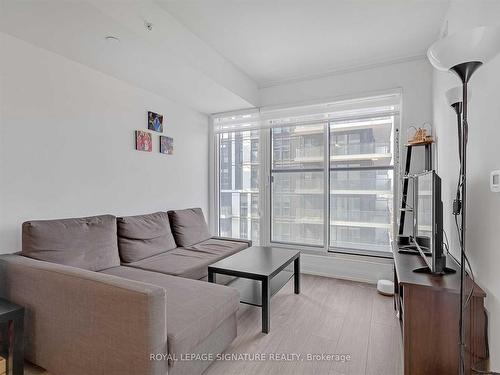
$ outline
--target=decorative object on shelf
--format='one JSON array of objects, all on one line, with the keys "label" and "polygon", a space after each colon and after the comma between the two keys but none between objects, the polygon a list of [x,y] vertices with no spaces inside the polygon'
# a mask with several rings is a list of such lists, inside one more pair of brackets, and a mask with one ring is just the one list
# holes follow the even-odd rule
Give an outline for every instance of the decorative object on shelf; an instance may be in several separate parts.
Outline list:
[{"label": "decorative object on shelf", "polygon": [[136,130],[135,132],[136,150],[143,151],[151,152],[152,150],[152,134],[148,132],[144,131]]},{"label": "decorative object on shelf", "polygon": [[158,114],[150,111],[148,111],[148,129],[157,132],[163,132],[163,115]]},{"label": "decorative object on shelf", "polygon": [[[433,139],[431,133],[431,129],[430,124],[426,123],[421,126],[418,129],[413,126],[410,126],[407,133],[408,137],[408,144],[411,145],[429,144],[433,143]],[[410,135],[410,129],[414,129],[415,133],[411,136]]]},{"label": "decorative object on shelf", "polygon": [[161,136],[160,134],[160,153],[170,155],[174,154],[173,153],[173,138],[165,136]]},{"label": "decorative object on shelf", "polygon": [[465,294],[466,264],[466,209],[467,177],[466,173],[468,128],[468,83],[472,75],[479,67],[493,58],[500,52],[500,26],[490,26],[488,27],[478,27],[461,31],[448,36],[435,42],[428,50],[427,55],[430,62],[437,70],[454,72],[459,78],[462,84],[462,92],[461,119],[459,137],[460,150],[459,154],[460,162],[460,170],[459,183],[457,187],[457,196],[453,204],[453,215],[457,216],[461,214],[461,224],[458,229],[461,254],[460,265],[460,297],[459,348],[460,360],[459,371],[460,375],[471,372],[465,368],[465,332],[464,311],[469,299]]}]

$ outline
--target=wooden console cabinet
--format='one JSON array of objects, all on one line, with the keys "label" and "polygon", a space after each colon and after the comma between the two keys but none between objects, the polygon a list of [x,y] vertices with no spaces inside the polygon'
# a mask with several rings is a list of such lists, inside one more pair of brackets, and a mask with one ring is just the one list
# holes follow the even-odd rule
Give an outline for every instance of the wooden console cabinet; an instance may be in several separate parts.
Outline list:
[{"label": "wooden console cabinet", "polygon": [[[404,375],[421,375],[425,374],[434,375],[455,375],[459,373],[459,315],[460,281],[459,266],[451,256],[447,256],[447,266],[458,271],[454,274],[449,274],[441,276],[413,272],[413,270],[424,266],[424,260],[418,255],[398,253],[398,249],[394,247],[394,283],[395,287],[394,306],[399,316],[403,340],[404,365]],[[472,374],[471,366],[475,366],[486,358],[485,331],[485,320],[484,299],[486,295],[482,289],[474,284],[474,292],[468,307],[465,312],[466,354],[465,362],[466,374]],[[467,291],[471,288],[472,282],[469,278],[466,283]]]}]

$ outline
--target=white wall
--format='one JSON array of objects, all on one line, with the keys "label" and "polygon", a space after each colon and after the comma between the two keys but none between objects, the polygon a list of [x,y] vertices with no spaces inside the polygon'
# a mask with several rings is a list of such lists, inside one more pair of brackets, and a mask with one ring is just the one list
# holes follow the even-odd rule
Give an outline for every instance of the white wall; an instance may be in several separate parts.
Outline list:
[{"label": "white wall", "polygon": [[[472,95],[469,107],[468,175],[467,249],[477,282],[487,293],[486,305],[489,312],[490,322],[489,332],[492,369],[500,372],[500,278],[498,270],[500,263],[499,229],[500,225],[500,194],[489,192],[489,174],[491,170],[500,169],[500,159],[497,153],[500,149],[500,108],[498,92],[500,85],[500,56],[478,70],[471,79],[470,84]],[[455,195],[459,165],[458,158],[456,119],[453,111],[448,107],[444,94],[447,89],[459,85],[460,81],[451,73],[435,71],[433,80],[434,114],[434,121],[437,125],[438,149],[438,171],[443,183],[444,227],[451,241],[451,249],[457,257],[459,253],[458,238],[451,210],[451,204]],[[500,2],[474,0],[468,1],[452,2],[442,27],[450,33],[477,26],[500,24]]]},{"label": "white wall", "polygon": [[[0,34],[0,122],[0,253],[20,250],[20,227],[23,220],[80,216],[107,213],[118,215],[137,214],[176,208],[199,206],[206,212],[208,205],[208,120],[206,116],[159,96],[135,87],[55,54],[38,48],[5,34]],[[153,153],[135,151],[133,130],[147,128],[147,110],[163,113],[166,123],[165,134],[174,138],[174,155],[166,156],[158,152],[158,135],[154,136]]]}]

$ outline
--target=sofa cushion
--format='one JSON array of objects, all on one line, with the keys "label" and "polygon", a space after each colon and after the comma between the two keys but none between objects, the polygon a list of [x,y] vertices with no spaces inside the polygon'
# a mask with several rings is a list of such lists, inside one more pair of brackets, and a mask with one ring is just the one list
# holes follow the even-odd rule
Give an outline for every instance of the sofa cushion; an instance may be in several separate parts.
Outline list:
[{"label": "sofa cushion", "polygon": [[242,250],[247,247],[247,243],[243,242],[214,239],[209,239],[188,248],[178,248],[165,253],[128,264],[127,265],[132,267],[193,279],[200,279],[208,275],[208,265]]},{"label": "sofa cushion", "polygon": [[198,253],[210,254],[217,258],[217,260],[240,251],[248,247],[249,242],[227,239],[214,238],[210,238],[206,240],[190,246],[186,246],[185,248],[194,251]]},{"label": "sofa cushion", "polygon": [[122,261],[127,263],[136,261],[171,250],[177,247],[170,226],[167,212],[158,212],[150,214],[117,218],[118,245],[120,256]]},{"label": "sofa cushion", "polygon": [[97,271],[121,265],[118,251],[117,240],[116,217],[111,215],[102,215],[91,217],[51,220],[44,220],[28,221],[22,224],[22,255],[36,259],[85,269]]},{"label": "sofa cushion", "polygon": [[190,209],[169,211],[168,213],[170,220],[172,229],[177,245],[183,247],[189,246],[200,242],[209,239],[211,235],[201,209],[199,208],[192,208]]},{"label": "sofa cushion", "polygon": [[[195,348],[227,319],[238,310],[239,302],[239,294],[237,290],[227,287],[195,280],[187,279],[138,269],[127,266],[122,266],[102,271],[104,273],[159,286],[166,290],[166,312],[168,353],[180,358],[181,354],[185,354],[193,352]],[[172,366],[176,362],[170,362]]]}]

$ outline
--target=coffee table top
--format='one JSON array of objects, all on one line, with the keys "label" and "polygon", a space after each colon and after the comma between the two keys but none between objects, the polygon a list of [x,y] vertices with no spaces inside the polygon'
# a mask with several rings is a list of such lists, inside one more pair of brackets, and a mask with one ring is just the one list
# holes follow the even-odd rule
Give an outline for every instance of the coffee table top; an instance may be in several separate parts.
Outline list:
[{"label": "coffee table top", "polygon": [[300,256],[300,251],[284,249],[273,247],[253,246],[212,264],[208,267],[211,271],[243,277],[273,277],[281,271],[294,260]]}]

